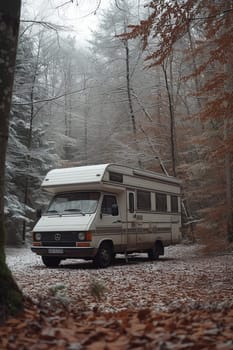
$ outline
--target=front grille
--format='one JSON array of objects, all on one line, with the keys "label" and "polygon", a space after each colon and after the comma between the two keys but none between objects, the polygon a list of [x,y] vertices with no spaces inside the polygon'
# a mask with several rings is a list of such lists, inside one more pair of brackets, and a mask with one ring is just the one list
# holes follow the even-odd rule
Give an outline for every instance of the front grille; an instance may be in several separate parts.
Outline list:
[{"label": "front grille", "polygon": [[41,236],[41,241],[45,242],[54,241],[59,243],[60,242],[74,242],[78,241],[78,232],[76,231],[71,231],[61,232],[58,231],[54,232],[40,232]]}]

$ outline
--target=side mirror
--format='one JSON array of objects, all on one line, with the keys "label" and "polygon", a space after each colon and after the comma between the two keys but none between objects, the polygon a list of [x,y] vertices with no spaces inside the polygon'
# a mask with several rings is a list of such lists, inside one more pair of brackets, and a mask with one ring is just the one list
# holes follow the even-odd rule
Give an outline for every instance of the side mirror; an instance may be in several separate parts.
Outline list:
[{"label": "side mirror", "polygon": [[39,207],[36,211],[36,216],[38,219],[41,218],[42,214],[42,209],[40,208]]},{"label": "side mirror", "polygon": [[112,207],[112,216],[118,216],[119,214],[118,205],[117,204],[113,204]]}]

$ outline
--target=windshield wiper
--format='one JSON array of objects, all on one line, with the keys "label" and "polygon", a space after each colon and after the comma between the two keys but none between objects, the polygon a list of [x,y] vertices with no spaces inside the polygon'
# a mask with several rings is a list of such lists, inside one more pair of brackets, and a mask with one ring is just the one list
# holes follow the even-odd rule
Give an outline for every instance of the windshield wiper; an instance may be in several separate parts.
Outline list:
[{"label": "windshield wiper", "polygon": [[84,214],[80,209],[65,209],[62,214],[65,214],[63,213],[67,214],[65,212],[72,213],[79,213],[84,216],[85,216],[85,212]]},{"label": "windshield wiper", "polygon": [[56,211],[58,210],[49,210],[44,214],[60,214]]}]

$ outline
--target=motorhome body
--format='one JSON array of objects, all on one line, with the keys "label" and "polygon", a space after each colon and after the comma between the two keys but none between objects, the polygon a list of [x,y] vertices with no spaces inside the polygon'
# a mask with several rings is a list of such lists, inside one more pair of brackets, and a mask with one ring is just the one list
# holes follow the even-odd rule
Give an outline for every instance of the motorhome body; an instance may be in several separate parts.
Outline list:
[{"label": "motorhome body", "polygon": [[178,243],[181,238],[180,226],[181,222],[180,207],[180,181],[173,177],[157,173],[115,164],[94,165],[50,170],[42,183],[42,188],[54,195],[52,200],[47,210],[41,217],[33,229],[33,236],[32,251],[42,256],[42,259],[46,266],[58,266],[61,260],[69,258],[92,259],[97,267],[106,267],[111,264],[115,254],[120,253],[147,252],[150,259],[155,259],[164,254],[164,247],[168,245]]}]

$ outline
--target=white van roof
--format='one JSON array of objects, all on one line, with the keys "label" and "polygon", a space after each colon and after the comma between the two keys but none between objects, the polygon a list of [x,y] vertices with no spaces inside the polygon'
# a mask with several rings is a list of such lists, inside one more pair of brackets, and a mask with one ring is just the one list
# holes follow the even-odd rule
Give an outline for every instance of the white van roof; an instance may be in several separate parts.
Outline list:
[{"label": "white van roof", "polygon": [[[127,175],[131,178],[132,176],[142,178],[149,180],[156,179],[157,181],[169,183],[171,185],[179,186],[180,182],[178,179],[162,174],[140,169],[134,169],[127,166],[108,163],[109,164],[104,164],[84,166],[75,167],[55,169],[48,172],[42,184],[42,188],[50,192],[54,193],[62,191],[71,191],[79,188],[80,189],[85,187],[90,189],[94,189],[100,188],[100,184],[105,183],[105,188],[107,183],[111,182],[106,175],[106,171],[108,167],[109,172],[114,172],[118,174],[123,174]],[[111,185],[117,188],[117,183]],[[122,186],[121,188],[118,190],[122,190]]]},{"label": "white van roof", "polygon": [[49,187],[68,185],[84,184],[91,183],[101,183],[105,170],[109,164],[101,164],[99,165],[81,166],[77,167],[65,168],[55,169],[48,172],[41,186],[45,189],[49,190]]}]

